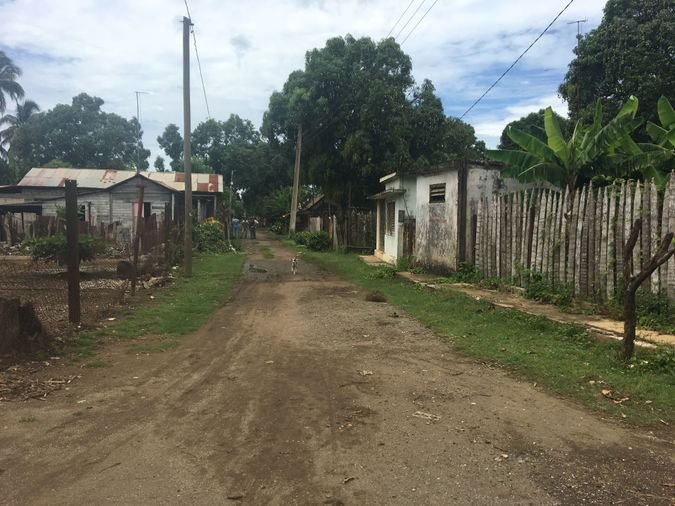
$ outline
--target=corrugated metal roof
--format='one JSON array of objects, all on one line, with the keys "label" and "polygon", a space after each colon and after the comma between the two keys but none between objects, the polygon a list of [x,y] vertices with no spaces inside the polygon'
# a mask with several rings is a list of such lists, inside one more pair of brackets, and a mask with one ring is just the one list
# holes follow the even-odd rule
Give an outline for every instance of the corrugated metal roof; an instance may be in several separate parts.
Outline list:
[{"label": "corrugated metal roof", "polygon": [[[32,168],[16,186],[51,188],[63,187],[67,178],[77,180],[79,188],[104,189],[120,183],[135,176],[135,171],[107,169],[50,168]],[[219,193],[223,191],[223,176],[216,174],[192,174],[192,187],[194,192]],[[185,188],[184,173],[168,172],[140,172],[144,176],[174,190],[183,192]]]}]

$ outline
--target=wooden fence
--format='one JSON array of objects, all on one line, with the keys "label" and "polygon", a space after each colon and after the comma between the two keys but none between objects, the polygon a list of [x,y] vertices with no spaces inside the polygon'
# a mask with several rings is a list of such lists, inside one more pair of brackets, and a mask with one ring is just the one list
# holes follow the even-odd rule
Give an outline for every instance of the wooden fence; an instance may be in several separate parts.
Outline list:
[{"label": "wooden fence", "polygon": [[[642,217],[642,230],[631,260],[634,273],[656,251],[662,235],[675,229],[675,176],[671,175],[670,182],[661,196],[654,183],[627,183],[599,188],[589,185],[578,190],[573,194],[547,189],[536,189],[488,198],[479,202],[472,218],[476,222],[474,246],[471,258],[475,258],[475,264],[484,276],[499,278],[518,283],[523,281],[523,269],[539,273],[555,285],[571,287],[576,295],[607,300],[614,296],[621,285],[623,273],[623,247],[635,220]],[[667,262],[642,287],[656,293],[662,290],[675,299],[675,256]]]}]

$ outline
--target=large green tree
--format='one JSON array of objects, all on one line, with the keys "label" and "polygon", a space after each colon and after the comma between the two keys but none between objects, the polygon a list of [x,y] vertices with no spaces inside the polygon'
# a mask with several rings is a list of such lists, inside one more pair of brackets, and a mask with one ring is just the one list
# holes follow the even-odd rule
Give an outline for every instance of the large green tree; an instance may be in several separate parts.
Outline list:
[{"label": "large green tree", "polygon": [[298,127],[302,125],[304,132],[302,159],[304,181],[319,185],[335,199],[355,203],[377,188],[378,176],[407,167],[416,160],[426,163],[432,161],[439,148],[444,118],[440,102],[435,96],[430,81],[416,89],[411,72],[411,60],[392,38],[377,43],[368,38],[357,39],[347,36],[330,39],[323,48],[307,52],[304,70],[291,73],[281,92],[273,93],[263,124],[263,133],[280,145],[294,146]]},{"label": "large green tree", "polygon": [[19,178],[32,167],[42,166],[55,159],[74,167],[129,169],[135,168],[138,163],[140,150],[141,168],[147,167],[147,158],[150,154],[137,139],[141,132],[136,118],[128,120],[114,113],[106,113],[101,110],[104,100],[83,93],[73,98],[71,105],[59,104],[50,110],[32,115],[27,122],[15,131],[9,151],[11,163]]},{"label": "large green tree", "polygon": [[167,126],[161,136],[156,137],[159,145],[170,159],[170,166],[172,171],[182,171],[183,165],[182,157],[184,145],[184,140],[180,133],[178,126],[172,123]]},{"label": "large green tree", "polygon": [[24,97],[24,91],[20,84],[16,80],[21,74],[21,69],[2,51],[0,51],[0,114],[4,113],[7,108],[7,98],[13,101],[18,101]]},{"label": "large green tree", "polygon": [[675,3],[671,0],[607,0],[601,24],[579,40],[576,56],[570,64],[566,77],[559,90],[561,94],[569,104],[572,118],[591,121],[596,99],[600,98],[606,111],[610,114],[615,114],[631,95],[637,96],[642,104],[640,116],[655,123],[658,98],[664,94],[671,102],[675,99]]}]

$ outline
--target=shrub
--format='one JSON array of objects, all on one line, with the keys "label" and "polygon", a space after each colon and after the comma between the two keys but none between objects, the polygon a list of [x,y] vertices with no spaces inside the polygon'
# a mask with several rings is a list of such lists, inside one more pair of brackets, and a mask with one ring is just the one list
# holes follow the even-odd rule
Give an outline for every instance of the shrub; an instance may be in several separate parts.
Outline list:
[{"label": "shrub", "polygon": [[219,253],[225,251],[227,246],[225,231],[223,224],[217,221],[199,223],[194,229],[193,234],[194,245],[197,250],[204,253]]},{"label": "shrub", "polygon": [[[65,234],[59,234],[48,237],[35,239],[27,242],[26,246],[30,252],[33,260],[42,260],[48,262],[56,262],[60,265],[65,265],[67,261],[67,238]],[[102,253],[105,249],[105,245],[102,241],[95,237],[90,235],[80,235],[79,240],[79,262],[86,262],[94,260],[97,254]]]},{"label": "shrub", "polygon": [[276,234],[281,235],[285,233],[286,228],[282,222],[274,222],[269,228],[270,231]]},{"label": "shrub", "polygon": [[294,234],[292,238],[296,244],[300,245],[305,246],[307,245],[307,241],[310,234],[310,232],[298,232]]},{"label": "shrub", "polygon": [[330,249],[331,245],[331,241],[329,236],[326,232],[322,231],[317,231],[315,232],[310,232],[307,237],[306,242],[307,248],[313,251],[325,251]]},{"label": "shrub", "polygon": [[570,307],[573,301],[573,292],[569,287],[559,286],[555,286],[540,273],[528,271],[522,271],[525,280],[524,287],[524,297],[544,303],[549,303],[561,307]]},{"label": "shrub", "polygon": [[395,267],[388,265],[379,265],[371,270],[368,274],[369,279],[391,279],[395,278],[397,270]]}]

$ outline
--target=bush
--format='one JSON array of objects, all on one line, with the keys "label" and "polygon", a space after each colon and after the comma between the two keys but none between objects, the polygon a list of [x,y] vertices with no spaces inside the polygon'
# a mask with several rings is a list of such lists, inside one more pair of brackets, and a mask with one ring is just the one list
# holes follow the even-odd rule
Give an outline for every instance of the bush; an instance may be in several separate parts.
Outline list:
[{"label": "bush", "polygon": [[[65,234],[59,234],[48,237],[35,239],[27,242],[26,247],[30,252],[33,260],[42,260],[48,262],[56,262],[60,265],[65,265],[67,260],[67,238]],[[105,245],[102,241],[95,237],[90,235],[81,235],[79,238],[79,262],[86,262],[94,260],[97,254],[102,253],[105,249]]]},{"label": "bush", "polygon": [[316,232],[310,232],[307,237],[306,242],[307,248],[313,251],[325,251],[330,249],[331,245],[331,241],[329,236],[326,232],[322,231],[318,231]]},{"label": "bush", "polygon": [[304,246],[307,246],[307,241],[310,234],[310,232],[298,232],[294,234],[292,238],[296,244]]},{"label": "bush", "polygon": [[549,303],[561,307],[568,307],[572,305],[573,299],[573,292],[569,287],[559,286],[555,286],[540,273],[527,271],[522,271],[525,280],[524,287],[524,297],[544,303]]},{"label": "bush", "polygon": [[274,222],[269,228],[270,231],[274,233],[279,235],[283,235],[286,231],[286,228],[282,222]]},{"label": "bush", "polygon": [[220,253],[225,251],[227,247],[226,237],[223,224],[217,221],[199,223],[194,229],[193,234],[194,246],[196,250],[205,253]]}]

